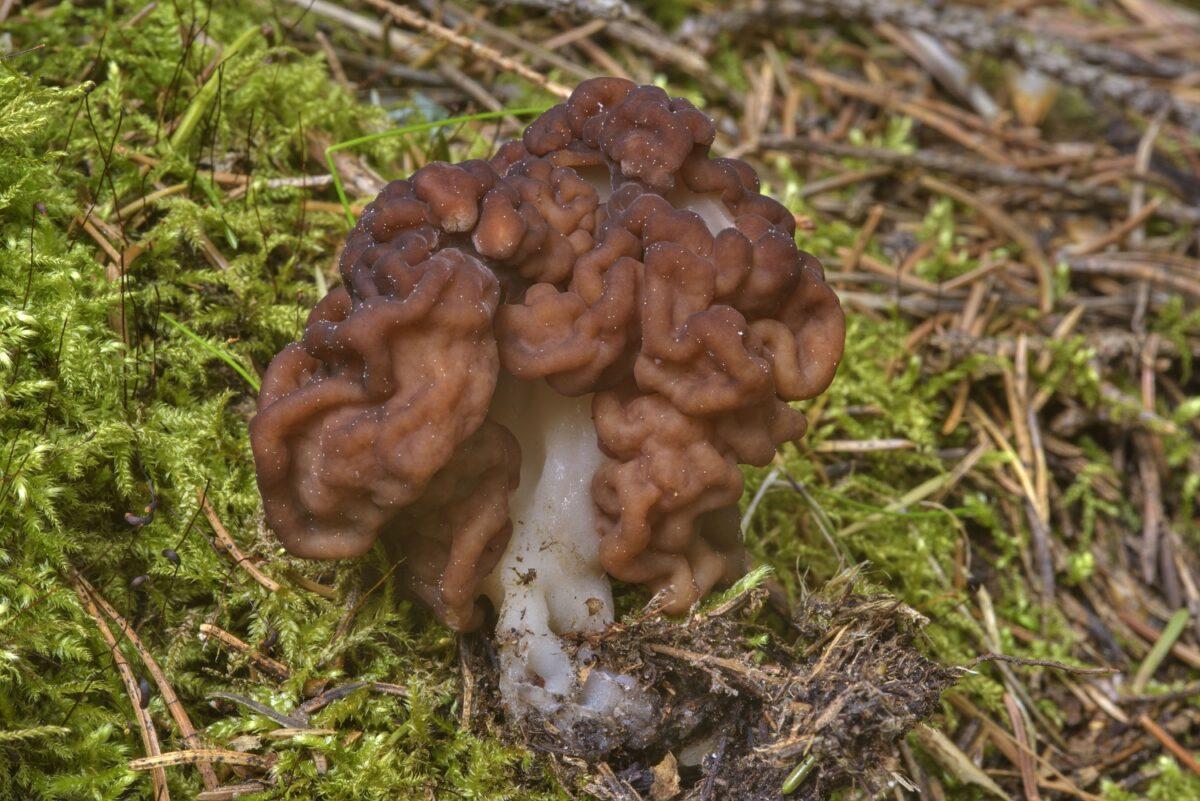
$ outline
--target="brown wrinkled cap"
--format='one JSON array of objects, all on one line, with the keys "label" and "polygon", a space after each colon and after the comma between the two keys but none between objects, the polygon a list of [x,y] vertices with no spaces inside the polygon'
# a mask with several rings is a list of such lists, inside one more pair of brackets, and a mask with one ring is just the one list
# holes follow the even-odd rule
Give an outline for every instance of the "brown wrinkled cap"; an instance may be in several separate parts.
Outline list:
[{"label": "brown wrinkled cap", "polygon": [[405,181],[393,182],[365,209],[341,256],[342,285],[313,308],[302,340],[283,349],[266,372],[251,437],[267,519],[290,553],[331,560],[363,554],[380,538],[403,562],[410,588],[451,626],[465,630],[482,622],[477,586],[500,558],[512,530],[507,501],[519,478],[520,445],[488,412],[501,368],[520,380],[543,380],[565,396],[592,393],[598,443],[607,458],[593,479],[603,566],[612,576],[663,590],[668,611],[684,611],[717,583],[744,571],[736,505],[743,489],[739,463],[766,465],[780,444],[803,435],[806,419],[787,402],[816,396],[831,382],[844,346],[844,317],[816,259],[794,246],[794,219],[781,204],[758,193],[758,177],[746,163],[708,156],[715,126],[701,111],[657,88],[604,77],[585,82],[488,161],[429,164]]}]

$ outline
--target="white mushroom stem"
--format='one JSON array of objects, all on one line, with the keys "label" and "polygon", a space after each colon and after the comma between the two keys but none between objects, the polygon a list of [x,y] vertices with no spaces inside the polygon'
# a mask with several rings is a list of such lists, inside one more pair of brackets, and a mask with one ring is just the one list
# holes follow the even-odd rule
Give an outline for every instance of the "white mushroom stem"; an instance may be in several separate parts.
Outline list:
[{"label": "white mushroom stem", "polygon": [[[651,716],[652,706],[633,678],[585,666],[587,650],[572,651],[562,637],[567,634],[600,632],[614,620],[610,582],[599,561],[599,538],[591,492],[592,479],[603,460],[592,417],[592,395],[572,398],[560,394],[541,381],[525,382],[502,374],[490,412],[491,418],[511,430],[521,446],[521,484],[509,501],[514,533],[496,569],[484,580],[483,590],[498,610],[496,637],[500,663],[500,692],[508,714],[520,720],[533,711],[548,717],[565,731],[584,720],[607,722],[636,733]],[[734,224],[733,218],[717,194],[696,194],[680,187],[669,198],[675,206],[697,212],[714,234]],[[607,175],[584,173],[604,201],[611,192]]]},{"label": "white mushroom stem", "polygon": [[490,416],[515,434],[521,446],[521,480],[509,503],[514,532],[503,556],[482,587],[499,612],[496,633],[500,662],[500,691],[508,713],[522,719],[532,710],[552,718],[565,729],[586,717],[612,717],[635,685],[630,678],[583,670],[580,657],[565,646],[562,634],[598,632],[614,620],[610,583],[599,561],[599,542],[590,482],[602,461],[591,411],[591,395],[577,398],[562,396],[542,382],[524,382],[504,376],[494,399]]},{"label": "white mushroom stem", "polygon": [[699,215],[708,227],[711,233],[715,236],[723,230],[734,226],[734,220],[727,207],[717,193],[695,193],[683,187],[677,187],[666,196],[676,209],[686,209]]}]

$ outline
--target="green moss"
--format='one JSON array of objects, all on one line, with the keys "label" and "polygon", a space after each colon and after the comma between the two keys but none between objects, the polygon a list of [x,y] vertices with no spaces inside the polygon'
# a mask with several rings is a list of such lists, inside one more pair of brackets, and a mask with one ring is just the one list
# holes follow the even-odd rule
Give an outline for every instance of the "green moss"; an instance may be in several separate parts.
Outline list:
[{"label": "green moss", "polygon": [[1200,798],[1200,777],[1183,769],[1171,758],[1162,756],[1146,766],[1154,777],[1144,791],[1134,792],[1123,789],[1114,782],[1107,780],[1101,781],[1101,794],[1108,801],[1136,801],[1143,798],[1149,801],[1192,801]]},{"label": "green moss", "polygon": [[[758,493],[766,479],[772,482],[752,515],[748,539],[757,558],[780,567],[780,579],[792,585],[804,574],[806,582],[815,587],[836,573],[842,561],[867,563],[866,578],[893,593],[933,621],[927,630],[934,652],[947,661],[963,663],[982,648],[979,626],[963,610],[972,605],[966,590],[956,590],[952,581],[956,548],[969,535],[990,537],[996,557],[1010,560],[1015,554],[1014,542],[984,496],[974,492],[958,493],[938,501],[931,496],[899,509],[893,503],[929,480],[944,477],[953,465],[935,455],[937,448],[964,445],[962,435],[942,436],[938,429],[946,414],[945,389],[967,375],[965,366],[930,379],[904,345],[905,325],[851,315],[847,337],[848,349],[836,382],[825,399],[816,402],[822,412],[800,448],[785,447],[781,466],[749,472],[748,497]],[[823,479],[822,468],[808,451],[831,439],[875,440],[910,439],[917,447],[854,458],[841,478]],[[1025,606],[1019,580],[1001,600]],[[788,477],[804,487],[811,502],[806,514],[805,502],[788,481]],[[827,532],[822,532],[817,518],[827,520]]]},{"label": "green moss", "polygon": [[[65,579],[76,568],[132,623],[163,666],[198,727],[216,744],[276,727],[247,707],[210,704],[207,693],[234,692],[286,714],[302,701],[307,681],[377,680],[406,686],[404,698],[361,690],[317,712],[312,722],[339,734],[262,742],[278,759],[279,786],[262,797],[342,799],[397,798],[558,799],[567,797],[527,752],[459,727],[460,688],[454,638],[384,584],[365,599],[348,633],[335,635],[363,569],[378,578],[388,569],[381,557],[335,567],[289,561],[264,532],[245,431],[254,392],[235,367],[261,367],[300,330],[305,314],[330,280],[345,221],[338,212],[304,210],[306,198],[334,202],[335,196],[266,182],[326,171],[309,140],[315,133],[336,142],[448,113],[416,95],[411,106],[386,110],[361,104],[331,81],[321,60],[284,47],[262,23],[289,24],[225,4],[206,17],[208,38],[185,47],[179,36],[209,10],[162,3],[130,27],[141,2],[96,9],[65,3],[11,27],[18,47],[44,42],[45,49],[0,62],[0,655],[0,798],[110,799],[150,797],[150,779],[125,767],[142,749],[128,700],[103,642]],[[765,470],[747,469],[748,543],[787,588],[816,587],[848,565],[863,563],[867,583],[896,595],[929,618],[927,648],[945,662],[963,663],[985,648],[974,597],[956,577],[956,555],[970,547],[975,565],[984,565],[1006,652],[1063,659],[1073,645],[1063,622],[1032,600],[1018,561],[1027,536],[998,509],[996,487],[975,479],[946,488],[955,456],[975,444],[965,427],[941,433],[953,388],[962,380],[997,381],[998,361],[977,357],[947,368],[925,362],[906,347],[910,323],[886,313],[850,316],[847,357],[829,395],[808,405],[814,424],[808,438]],[[1086,464],[1063,499],[1081,521],[1063,581],[1083,581],[1094,567],[1090,547],[1099,520],[1137,523],[1126,499],[1108,501],[1094,489],[1115,476],[1109,453],[1085,439]],[[338,590],[334,603],[285,582],[282,592],[269,593],[213,550],[196,498],[202,489],[239,542],[281,580],[286,566]],[[1122,415],[1131,412],[1102,394],[1086,342],[1070,339],[1050,344],[1050,368],[1031,377],[1039,386],[1067,388],[1084,404]],[[960,254],[953,204],[936,203],[918,231],[935,246],[915,270],[928,281],[948,278],[979,266]],[[488,138],[429,133],[369,142],[362,151],[386,173],[407,147],[454,157],[486,153]],[[855,245],[856,226],[822,217],[798,198],[799,178],[780,162],[776,191],[817,222],[797,240],[818,255]],[[274,653],[292,672],[282,684],[256,674],[244,659],[196,636],[206,620],[254,644],[275,639]],[[136,256],[119,282],[110,280],[81,221],[86,213],[131,232],[113,246]],[[1183,465],[1199,405],[1192,401],[1167,412],[1178,433],[1162,435],[1170,464]],[[909,439],[914,448],[862,455],[813,455],[822,442]],[[1003,687],[987,666],[958,687],[984,709],[1002,710]],[[1150,798],[1197,798],[1194,778],[1163,761]],[[1153,322],[1164,338],[1181,344],[1200,324],[1179,304]],[[745,86],[740,60],[730,47],[714,57],[714,71],[735,86]],[[168,751],[183,747],[159,696],[149,705]],[[911,122],[898,117],[873,146],[911,148]],[[212,169],[253,174],[250,191],[232,199]],[[168,773],[177,798],[193,797],[199,786],[194,770],[173,767]],[[148,192],[179,186],[143,212],[119,210]],[[153,495],[159,503],[152,522],[134,529],[123,514],[141,514]],[[215,42],[243,44],[209,76]],[[1009,624],[1044,632],[1033,645],[1016,640]],[[1200,478],[1181,479],[1183,503],[1194,504]],[[166,128],[183,114],[191,120],[182,135]],[[642,596],[626,592],[619,608],[632,609]],[[131,336],[126,344],[113,328],[122,318]],[[178,567],[162,556],[168,547],[180,555]],[[530,91],[520,106],[546,100]],[[984,469],[1005,457],[989,453]]]},{"label": "green moss", "polygon": [[[12,30],[20,43],[47,42],[46,48],[0,65],[0,390],[0,798],[149,798],[149,779],[125,766],[142,751],[127,698],[102,640],[65,580],[76,567],[129,619],[156,655],[197,725],[215,742],[275,727],[243,707],[214,708],[204,697],[214,690],[234,691],[287,713],[300,701],[306,680],[377,679],[405,685],[405,698],[361,692],[329,705],[312,719],[340,735],[271,743],[281,779],[275,797],[338,799],[452,797],[488,799],[562,797],[522,751],[461,731],[456,717],[459,691],[453,638],[409,605],[382,589],[366,600],[348,636],[333,637],[345,608],[291,586],[270,594],[213,550],[195,497],[203,487],[237,540],[283,566],[275,544],[257,534],[260,507],[245,433],[252,390],[218,354],[260,367],[299,330],[306,310],[320,294],[316,274],[329,271],[345,222],[336,214],[304,212],[305,189],[266,186],[267,179],[323,172],[305,138],[317,131],[334,142],[387,127],[383,111],[359,104],[329,80],[323,62],[276,44],[255,16],[225,6],[207,21],[211,42],[244,44],[205,83],[198,77],[216,51],[198,40],[185,53],[179,31],[192,23],[191,11],[162,4],[130,30],[122,24],[142,3],[113,12],[64,4]],[[255,644],[277,631],[276,656],[292,669],[281,686],[252,675],[244,660],[196,637],[197,624],[206,619]],[[121,281],[110,281],[79,221],[88,212],[131,233],[116,249],[144,247]],[[179,184],[184,188],[157,201],[137,225],[116,210],[151,191]],[[235,199],[211,179],[211,168],[255,175],[250,191]],[[344,588],[358,568],[295,564],[295,569]],[[167,750],[183,747],[157,694],[149,704]],[[199,787],[195,771],[174,767],[167,772],[177,797],[192,797]],[[159,505],[151,523],[135,529],[122,520],[125,512],[142,513],[153,485]],[[164,124],[197,108],[192,130],[171,145]],[[365,149],[377,163],[387,163],[400,144],[384,140]],[[110,323],[123,315],[131,338],[124,344]],[[329,757],[329,772],[318,776],[313,752]],[[179,552],[178,568],[162,556],[166,547]],[[143,573],[150,578],[135,591],[129,582]],[[141,674],[135,651],[122,649]]]}]

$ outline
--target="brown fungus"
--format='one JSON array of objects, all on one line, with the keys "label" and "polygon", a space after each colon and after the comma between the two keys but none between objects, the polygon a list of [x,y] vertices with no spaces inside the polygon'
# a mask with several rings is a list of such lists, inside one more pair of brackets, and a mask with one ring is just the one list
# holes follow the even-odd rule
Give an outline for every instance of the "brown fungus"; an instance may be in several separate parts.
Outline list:
[{"label": "brown fungus", "polygon": [[716,128],[695,106],[653,87],[605,77],[585,82],[488,161],[425,165],[406,181],[391,182],[366,209],[347,241],[340,264],[343,283],[312,310],[303,339],[278,354],[266,374],[251,435],[267,520],[290,553],[331,560],[363,554],[379,538],[401,559],[412,591],[459,631],[481,624],[486,594],[499,610],[498,641],[508,644],[508,706],[556,709],[582,690],[557,637],[571,631],[597,631],[611,620],[611,594],[604,573],[660,591],[667,610],[682,613],[717,584],[745,570],[735,507],[743,489],[739,463],[765,465],[780,444],[803,435],[806,419],[789,402],[814,397],[830,383],[842,353],[843,313],[816,260],[795,247],[793,218],[781,204],[760,194],[756,172],[741,161],[709,157]]}]

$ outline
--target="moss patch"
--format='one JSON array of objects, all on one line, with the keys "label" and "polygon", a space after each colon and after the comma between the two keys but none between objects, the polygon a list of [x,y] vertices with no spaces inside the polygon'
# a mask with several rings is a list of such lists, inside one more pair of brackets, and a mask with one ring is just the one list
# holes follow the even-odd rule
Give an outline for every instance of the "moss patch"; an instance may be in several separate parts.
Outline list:
[{"label": "moss patch", "polygon": [[[479,727],[461,727],[462,684],[456,639],[394,593],[380,556],[337,567],[290,561],[264,530],[246,434],[256,372],[300,330],[305,313],[333,280],[335,256],[347,226],[330,187],[301,187],[297,178],[323,175],[322,146],[449,111],[423,103],[388,110],[360,103],[329,77],[326,63],[283,44],[289,19],[223,6],[118,3],[106,8],[46,7],[9,25],[16,47],[46,46],[0,61],[0,596],[0,798],[108,799],[152,797],[150,780],[127,765],[143,753],[131,705],[108,650],[67,579],[77,569],[141,636],[207,741],[272,755],[279,780],[262,798],[566,799],[568,795],[543,760]],[[945,664],[963,663],[989,647],[989,622],[976,613],[982,587],[995,613],[998,644],[1009,654],[1068,660],[1075,644],[1059,610],[1039,606],[1023,570],[1030,545],[1026,525],[1001,513],[997,469],[1012,457],[979,441],[967,425],[942,431],[960,381],[1000,385],[1012,361],[991,354],[955,360],[909,346],[912,322],[886,311],[851,316],[845,365],[828,395],[810,405],[812,432],[764,470],[747,470],[746,525],[750,550],[796,598],[860,564],[864,591],[891,594],[932,621],[917,642],[924,654]],[[1085,429],[1075,440],[1084,462],[1062,500],[1079,525],[1062,536],[1071,551],[1059,581],[1085,583],[1098,568],[1092,546],[1098,521],[1135,529],[1139,520],[1101,436]],[[1102,387],[1090,342],[1072,337],[1047,345],[1048,360],[1030,376],[1039,388],[1065,388],[1093,415],[1130,420],[1139,410]],[[934,282],[978,267],[960,254],[953,203],[933,203],[914,237],[933,246],[913,274]],[[795,194],[799,180],[781,163],[775,189],[814,222],[799,242],[819,255],[855,246],[856,226],[824,218]],[[338,732],[281,739],[266,736],[314,694],[354,681],[400,686],[401,695],[360,688],[312,713],[310,725]],[[1167,464],[1184,474],[1200,404],[1191,397],[1157,420]],[[400,167],[413,152],[449,155],[451,146],[440,132],[373,142],[361,151],[372,164]],[[251,560],[261,561],[281,589],[269,591],[213,544],[213,530],[198,501],[202,493]],[[1197,781],[1170,761],[1147,756],[1149,798],[1195,798]],[[1185,352],[1200,328],[1200,315],[1178,302],[1149,324]],[[1004,685],[990,665],[955,690],[1002,719]],[[201,623],[216,626],[286,666],[288,678],[276,681],[244,653],[199,636]],[[149,681],[146,702],[167,751],[185,747],[162,698]],[[202,788],[196,770],[167,770],[174,797],[191,798]],[[740,55],[731,47],[713,59],[732,84],[745,87]],[[490,139],[484,129],[457,137],[453,155],[485,153]],[[874,146],[910,148],[911,125],[900,118]],[[841,452],[837,442],[889,440],[910,444],[876,452]],[[1200,479],[1193,475],[1174,488],[1191,520]],[[954,799],[980,797],[929,762]],[[744,646],[763,649],[768,632],[750,629]],[[974,481],[964,482],[954,468],[975,457]],[[145,679],[137,652],[123,639],[122,653]],[[1055,720],[1065,712],[1043,697],[1040,713]],[[1132,797],[1110,782],[1102,793],[1115,801]],[[689,8],[674,2],[662,17],[671,21]],[[628,610],[644,600],[631,592],[618,601]],[[1132,379],[1117,389],[1136,398]],[[1179,533],[1197,543],[1195,524]]]}]

